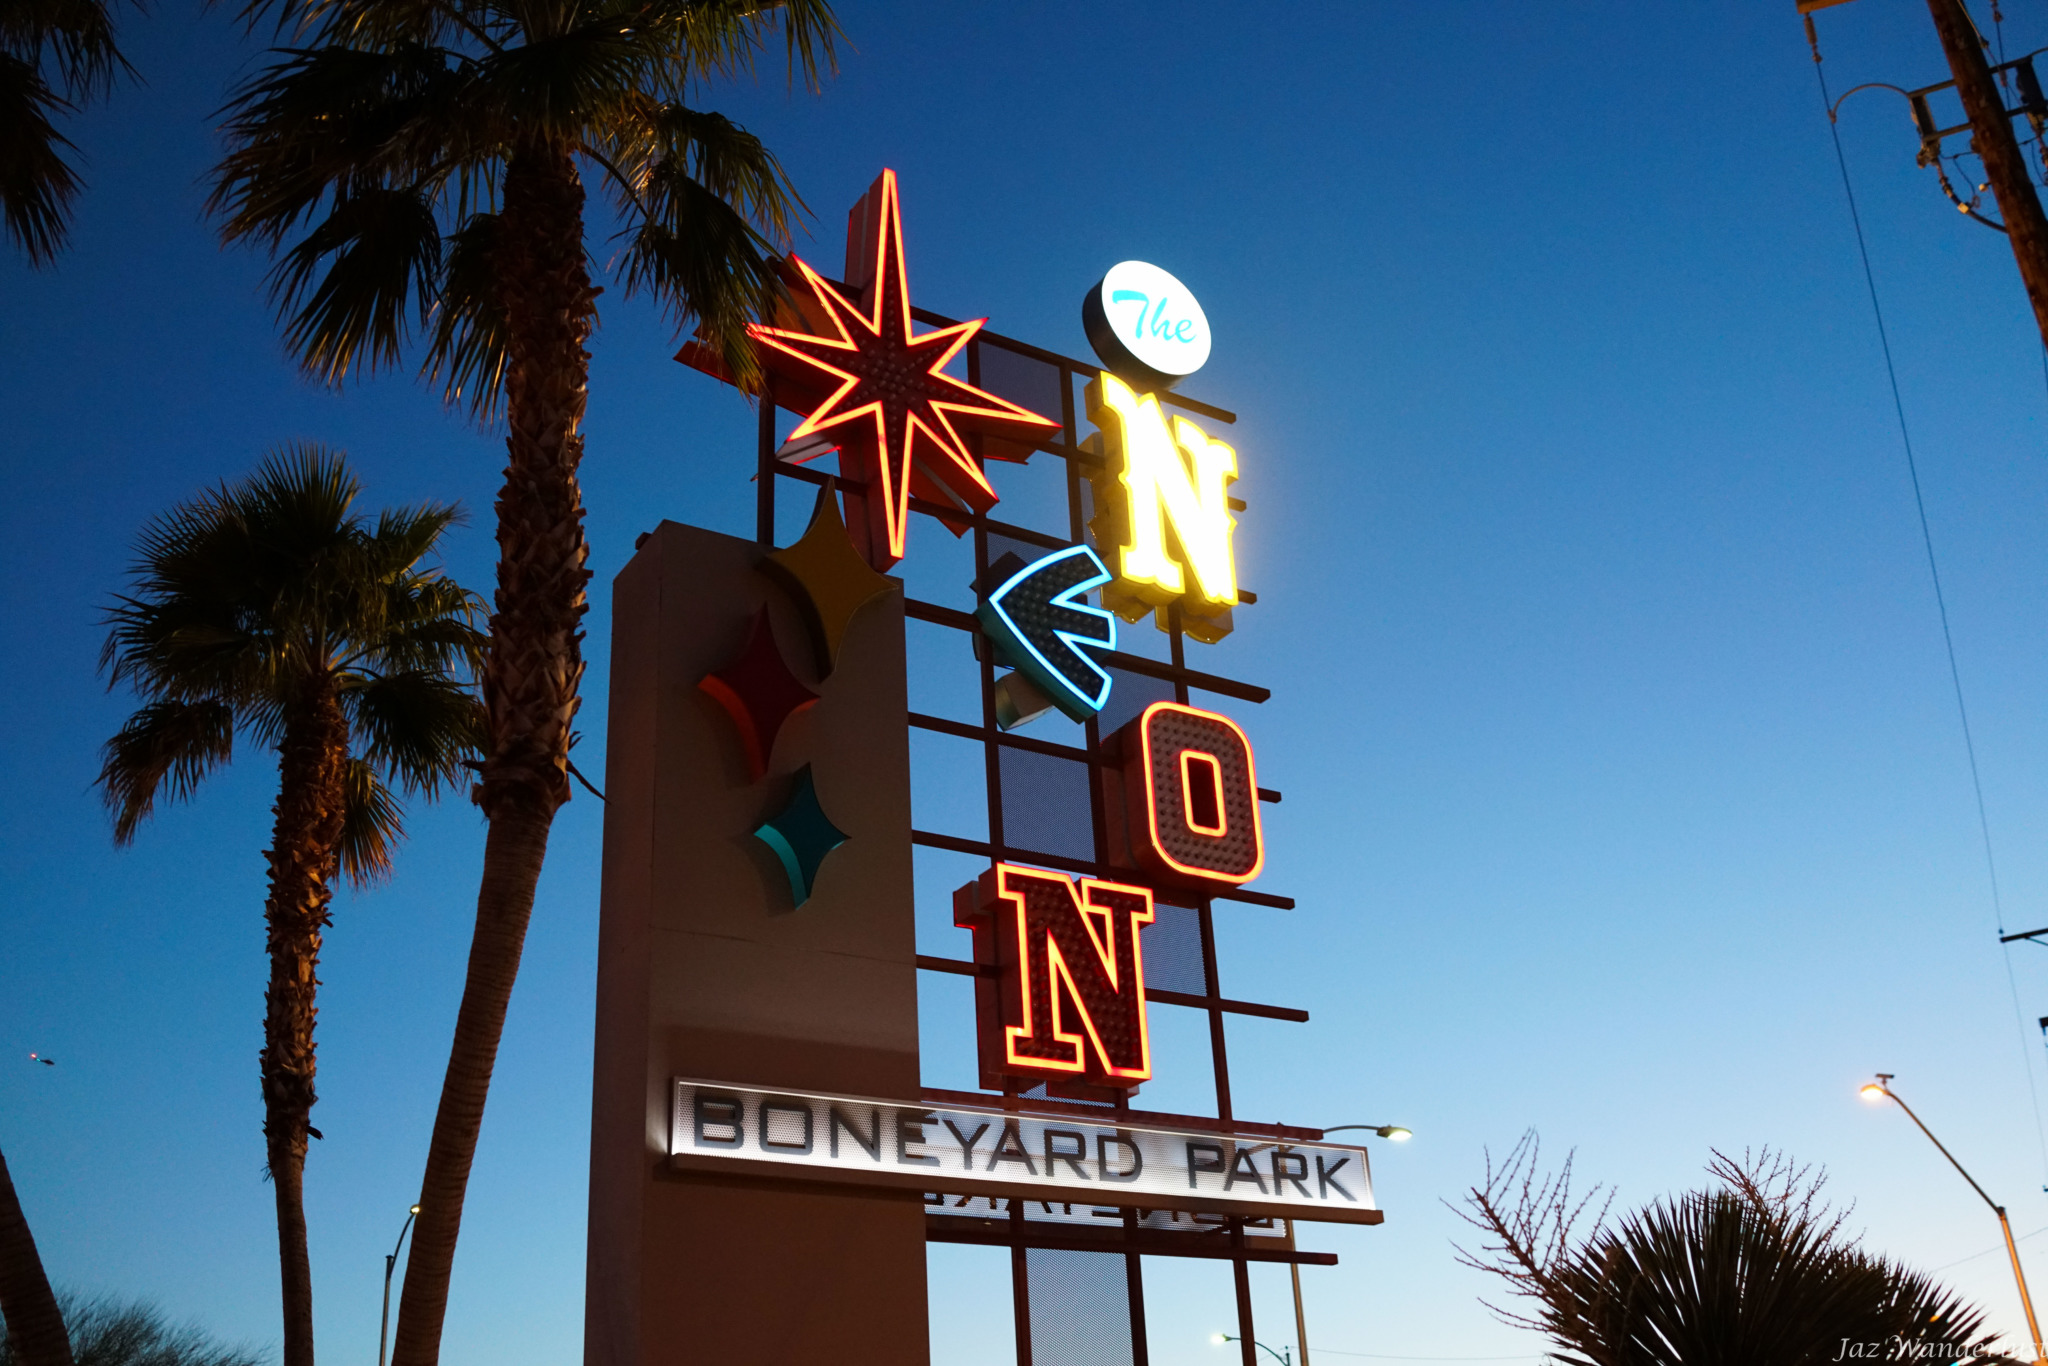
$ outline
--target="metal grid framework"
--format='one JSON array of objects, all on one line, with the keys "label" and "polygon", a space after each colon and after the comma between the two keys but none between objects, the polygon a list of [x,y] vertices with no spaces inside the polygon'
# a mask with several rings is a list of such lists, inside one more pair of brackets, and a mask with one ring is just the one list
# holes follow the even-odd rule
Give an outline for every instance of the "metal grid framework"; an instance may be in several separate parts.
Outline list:
[{"label": "metal grid framework", "polygon": [[[1149,1255],[1213,1258],[1231,1262],[1244,1366],[1257,1366],[1248,1265],[1255,1261],[1335,1266],[1335,1254],[1298,1251],[1293,1235],[1247,1239],[1243,1218],[1218,1216],[1205,1234],[1141,1228],[1138,1209],[1121,1209],[1121,1222],[1092,1227],[1028,1218],[1024,1201],[1007,1201],[1007,1219],[928,1215],[928,1240],[1006,1246],[1011,1252],[1017,1366],[1082,1366],[1109,1360],[1148,1366],[1141,1257]],[[1319,1140],[1321,1130],[1236,1120],[1231,1095],[1224,1017],[1234,1014],[1305,1023],[1306,1010],[1227,999],[1219,991],[1212,900],[1228,900],[1280,911],[1294,908],[1292,899],[1235,887],[1204,895],[1161,889],[1158,920],[1148,932],[1148,962],[1156,946],[1173,986],[1147,984],[1148,1002],[1202,1010],[1207,1016],[1215,1086],[1215,1117],[1165,1115],[1131,1109],[1127,1096],[1107,1105],[1046,1098],[1041,1087],[1007,1088],[1000,1096],[926,1089],[930,1102],[1001,1103],[1005,1108],[1100,1117],[1106,1110],[1161,1122],[1294,1141]],[[994,692],[998,671],[987,650],[979,650],[980,724],[911,713],[911,727],[976,742],[982,749],[987,799],[987,841],[915,829],[912,842],[923,847],[1080,874],[1143,881],[1132,869],[1109,866],[1100,789],[1088,783],[1091,851],[1034,847],[1061,841],[1033,836],[1005,814],[1006,759],[1010,759],[1012,789],[1023,783],[1027,756],[1102,767],[1100,717],[1085,723],[1085,749],[1006,732],[997,726]],[[1089,488],[1085,471],[1101,462],[1081,446],[1074,394],[1077,379],[1092,379],[1102,368],[984,330],[965,349],[968,382],[982,387],[984,359],[1033,362],[1057,372],[1061,433],[1037,448],[1064,461],[1068,524],[1058,535],[911,498],[912,510],[971,530],[977,583],[1009,545],[1050,550],[1092,541],[1087,525]],[[1169,612],[1169,662],[1114,652],[1103,661],[1126,694],[1135,686],[1186,705],[1195,691],[1255,704],[1269,700],[1269,689],[1188,668],[1177,607]],[[860,486],[859,481],[779,459],[773,386],[758,406],[757,537],[764,546],[774,544],[777,480]],[[1128,1303],[1129,1353],[1074,1348],[1075,1333],[1057,1325],[1117,1315]],[[980,629],[971,613],[911,598],[904,603],[907,617],[976,636]],[[1075,1270],[1121,1255],[1128,1293],[1104,1295],[1098,1275],[1089,1293],[1079,1291]],[[973,977],[980,971],[972,961],[919,954],[919,970]],[[1234,413],[1164,391],[1161,402],[1227,425]],[[941,328],[958,320],[913,307],[916,321]],[[1260,800],[1277,804],[1282,794],[1261,787]]]}]

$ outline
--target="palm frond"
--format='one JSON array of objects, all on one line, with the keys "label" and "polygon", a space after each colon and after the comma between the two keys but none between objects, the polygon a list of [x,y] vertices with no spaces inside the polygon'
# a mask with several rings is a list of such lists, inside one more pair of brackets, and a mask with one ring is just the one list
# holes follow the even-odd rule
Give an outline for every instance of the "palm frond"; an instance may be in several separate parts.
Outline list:
[{"label": "palm frond", "polygon": [[530,37],[525,42],[477,60],[472,97],[498,117],[518,125],[524,135],[556,143],[578,143],[625,91],[635,88],[646,60],[634,29],[616,19],[601,19],[564,30]]},{"label": "palm frond", "polygon": [[438,293],[443,241],[430,197],[415,189],[362,188],[339,198],[325,220],[287,252],[270,274],[270,289],[282,315],[298,306],[285,332],[286,343],[304,371],[326,383],[337,383],[353,369],[366,374],[397,362],[411,330],[410,314],[426,321]]},{"label": "palm frond", "polygon": [[636,192],[664,173],[680,172],[735,208],[748,221],[758,226],[777,248],[787,246],[793,226],[809,212],[779,161],[753,133],[714,112],[695,110],[677,101],[643,102],[627,116],[612,121],[613,135],[607,148],[632,178]]},{"label": "palm frond", "polygon": [[478,126],[478,105],[464,96],[472,71],[461,55],[427,43],[402,42],[370,51],[338,45],[279,51],[278,60],[237,87],[224,111],[229,153],[215,169],[207,209],[220,219],[226,240],[252,238],[274,249],[337,200],[364,190],[430,188],[462,162],[464,151],[489,133]]},{"label": "palm frond", "polygon": [[659,163],[650,175],[645,197],[649,211],[634,228],[625,251],[625,284],[628,295],[644,290],[656,296],[679,329],[695,319],[699,336],[719,352],[742,388],[752,392],[760,382],[759,362],[746,332],[747,324],[768,312],[776,286],[773,258],[764,239],[734,208],[691,177],[676,160]]},{"label": "palm frond", "polygon": [[68,236],[72,205],[83,185],[63,154],[72,145],[58,132],[52,116],[72,107],[47,84],[34,63],[9,53],[0,53],[0,218],[4,218],[7,235],[35,266],[46,264],[62,249]]},{"label": "palm frond", "polygon": [[446,531],[466,521],[466,515],[459,505],[429,502],[410,507],[382,510],[367,540],[378,556],[380,573],[394,581],[412,570],[430,553]]},{"label": "palm frond", "polygon": [[800,73],[806,88],[815,91],[820,87],[820,71],[836,72],[836,41],[844,35],[827,0],[790,0],[766,6],[758,0],[656,0],[652,3],[619,0],[620,9],[629,8],[644,31],[664,48],[672,72],[665,90],[680,97],[693,82],[711,78],[754,77],[757,58],[778,26],[782,33],[789,77],[793,82]]},{"label": "palm frond", "polygon": [[361,675],[341,695],[359,751],[367,760],[396,779],[405,791],[433,797],[446,785],[453,785],[466,774],[465,760],[481,758],[486,742],[486,721],[480,701],[468,687],[435,670],[414,670],[381,675]]},{"label": "palm frond", "polygon": [[844,36],[831,5],[825,0],[783,0],[778,7],[791,80],[800,71],[806,89],[815,92],[821,88],[821,63],[824,74],[836,74],[836,41]]},{"label": "palm frond", "polygon": [[[144,527],[128,591],[110,606],[101,666],[112,684],[132,686],[146,704],[109,747],[103,782],[123,840],[148,813],[154,792],[167,775],[180,797],[226,754],[230,736],[238,729],[270,747],[280,743],[289,719],[330,688],[340,687],[351,721],[360,719],[369,757],[393,771],[407,789],[431,792],[450,780],[479,741],[468,685],[482,659],[481,602],[431,564],[440,537],[463,516],[456,506],[432,503],[385,512],[371,525],[353,510],[360,488],[340,452],[303,442],[278,449],[250,477],[179,504]],[[195,716],[208,718],[209,762],[180,761],[173,745]]]},{"label": "palm frond", "polygon": [[451,407],[466,403],[472,420],[485,423],[495,416],[502,401],[506,364],[507,320],[491,257],[497,238],[499,219],[495,213],[476,213],[448,241],[440,292],[435,306],[431,338],[422,367],[422,378],[442,386],[444,399]]},{"label": "palm frond", "polygon": [[103,765],[96,783],[114,819],[114,837],[117,845],[131,842],[141,822],[152,814],[159,795],[172,802],[186,801],[209,773],[232,758],[234,722],[233,708],[220,701],[158,701],[142,707],[102,749]]},{"label": "palm frond", "polygon": [[345,811],[338,853],[342,872],[353,885],[363,888],[388,879],[392,871],[396,846],[404,839],[403,805],[384,785],[372,765],[361,759],[351,759],[345,779]]},{"label": "palm frond", "polygon": [[134,71],[117,48],[112,17],[104,0],[10,0],[0,11],[0,52],[17,58],[40,70],[50,67],[69,98],[84,101],[108,93],[118,73]]}]

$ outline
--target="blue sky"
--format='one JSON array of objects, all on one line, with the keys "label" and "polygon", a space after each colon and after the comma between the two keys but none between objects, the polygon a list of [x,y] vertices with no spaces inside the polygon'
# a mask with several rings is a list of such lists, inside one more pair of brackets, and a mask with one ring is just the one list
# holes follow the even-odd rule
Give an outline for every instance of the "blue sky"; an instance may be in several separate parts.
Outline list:
[{"label": "blue sky", "polygon": [[[1077,299],[1117,259],[1156,260],[1200,295],[1217,335],[1213,361],[1186,391],[1239,411],[1242,578],[1261,598],[1207,662],[1275,689],[1241,717],[1284,804],[1268,812],[1268,888],[1301,908],[1222,915],[1226,993],[1310,1008],[1312,1024],[1232,1026],[1239,1113],[1300,1123],[1403,1122],[1417,1139],[1375,1154],[1383,1227],[1313,1231],[1343,1265],[1304,1273],[1312,1344],[1325,1360],[1514,1357],[1541,1345],[1487,1317],[1448,1208],[1526,1128],[1633,1203],[1696,1183],[1712,1150],[1769,1144],[1826,1167],[1872,1247],[1942,1272],[2016,1334],[2020,1319],[1989,1215],[1903,1118],[1858,1103],[1855,1085],[1882,1068],[2028,1234],[2048,1226],[2048,1162],[2028,1088],[2048,1089],[2036,1016],[2048,1014],[2048,955],[2001,950],[1942,639],[1865,287],[1805,43],[1791,5],[1363,4],[1286,6],[919,3],[846,3],[841,74],[814,98],[769,79],[707,98],[771,142],[818,214],[810,256],[836,265],[844,210],[885,164],[901,175],[914,298],[1068,354],[1084,354]],[[0,256],[5,711],[16,718],[0,787],[0,1138],[56,1281],[84,1291],[147,1296],[236,1340],[275,1345],[275,1251],[259,1133],[262,857],[274,768],[255,752],[118,852],[88,785],[127,704],[95,682],[98,620],[145,518],[296,438],[346,447],[377,504],[456,497],[479,517],[450,543],[452,571],[488,591],[500,438],[468,427],[402,374],[325,392],[289,369],[260,293],[262,260],[216,247],[200,208],[222,90],[256,55],[220,14],[172,4],[123,22],[145,84],[71,124],[91,177],[71,254],[43,273]],[[2040,345],[2003,238],[1959,218],[1920,169],[1903,106],[1880,91],[1848,103],[1841,126],[1892,336],[1972,716],[2009,931],[2048,924],[2048,432]],[[320,1348],[333,1361],[372,1356],[382,1260],[416,1187],[468,939],[482,826],[470,807],[422,810],[391,886],[339,899],[322,972],[320,1128],[308,1175]],[[558,821],[473,1182],[448,1325],[449,1366],[563,1363],[579,1354],[599,811],[581,798]],[[613,288],[594,350],[585,488],[595,572],[583,752],[602,753],[610,579],[658,517],[750,532],[752,415],[732,393],[674,363],[664,322]],[[1922,5],[1862,0],[1820,15],[1829,82],[1923,84],[1946,75]],[[1149,1308],[1159,1366],[1222,1360],[1206,1335],[1230,1327],[1227,1277],[1199,1266],[1156,1269]],[[1005,1304],[998,1265],[951,1251],[933,1258],[936,1359],[960,1362]],[[959,1084],[967,1004],[936,985],[925,1009],[932,1081]],[[926,524],[905,570],[921,595],[960,594],[956,552]],[[1260,1273],[1259,1336],[1287,1342],[1285,1276]],[[2048,42],[2048,12],[2014,0],[2008,48]],[[955,782],[918,749],[921,807],[944,807]],[[927,946],[962,952],[940,909],[919,908]],[[1163,1077],[1147,1102],[1198,1104],[1201,1084]],[[1185,1021],[1166,1022],[1161,1060],[1194,1056]],[[998,480],[1015,506],[1050,469]],[[2048,1283],[2048,1235],[2022,1244]]]}]

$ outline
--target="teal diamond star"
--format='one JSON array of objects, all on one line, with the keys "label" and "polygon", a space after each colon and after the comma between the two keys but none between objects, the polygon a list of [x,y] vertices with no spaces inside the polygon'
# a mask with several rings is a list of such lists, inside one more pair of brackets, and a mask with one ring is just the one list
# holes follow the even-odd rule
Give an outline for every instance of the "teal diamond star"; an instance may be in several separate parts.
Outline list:
[{"label": "teal diamond star", "polygon": [[818,870],[829,853],[849,838],[831,822],[818,801],[809,764],[796,773],[796,786],[784,808],[752,833],[769,847],[779,859],[789,880],[794,906],[803,906],[812,891]]}]

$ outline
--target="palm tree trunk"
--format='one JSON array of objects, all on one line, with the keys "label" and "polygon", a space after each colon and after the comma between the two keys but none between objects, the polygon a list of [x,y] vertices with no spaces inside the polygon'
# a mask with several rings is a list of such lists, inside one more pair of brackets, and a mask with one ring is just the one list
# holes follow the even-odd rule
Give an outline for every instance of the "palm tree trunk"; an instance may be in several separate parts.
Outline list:
[{"label": "palm tree trunk", "polygon": [[0,1154],[0,1318],[4,1318],[8,1344],[18,1366],[74,1366],[66,1324],[49,1283],[4,1159]]},{"label": "palm tree trunk", "polygon": [[413,1246],[404,1283],[391,1366],[436,1366],[465,1194],[500,1039],[555,811],[570,797],[566,763],[583,667],[580,650],[587,554],[578,481],[593,299],[583,245],[583,191],[570,154],[561,148],[530,142],[514,151],[507,169],[494,268],[506,309],[508,464],[497,506],[500,559],[489,655],[481,683],[493,744],[474,794],[489,823],[474,938],[448,1067],[431,1137]]},{"label": "palm tree trunk", "polygon": [[303,1197],[303,1176],[315,1087],[316,974],[344,819],[348,729],[330,685],[324,682],[305,708],[288,720],[280,750],[280,781],[269,860],[270,888],[266,909],[271,975],[266,994],[265,1042],[260,1058],[267,1153],[277,1212],[283,1328],[283,1366],[314,1366],[311,1274]]}]

